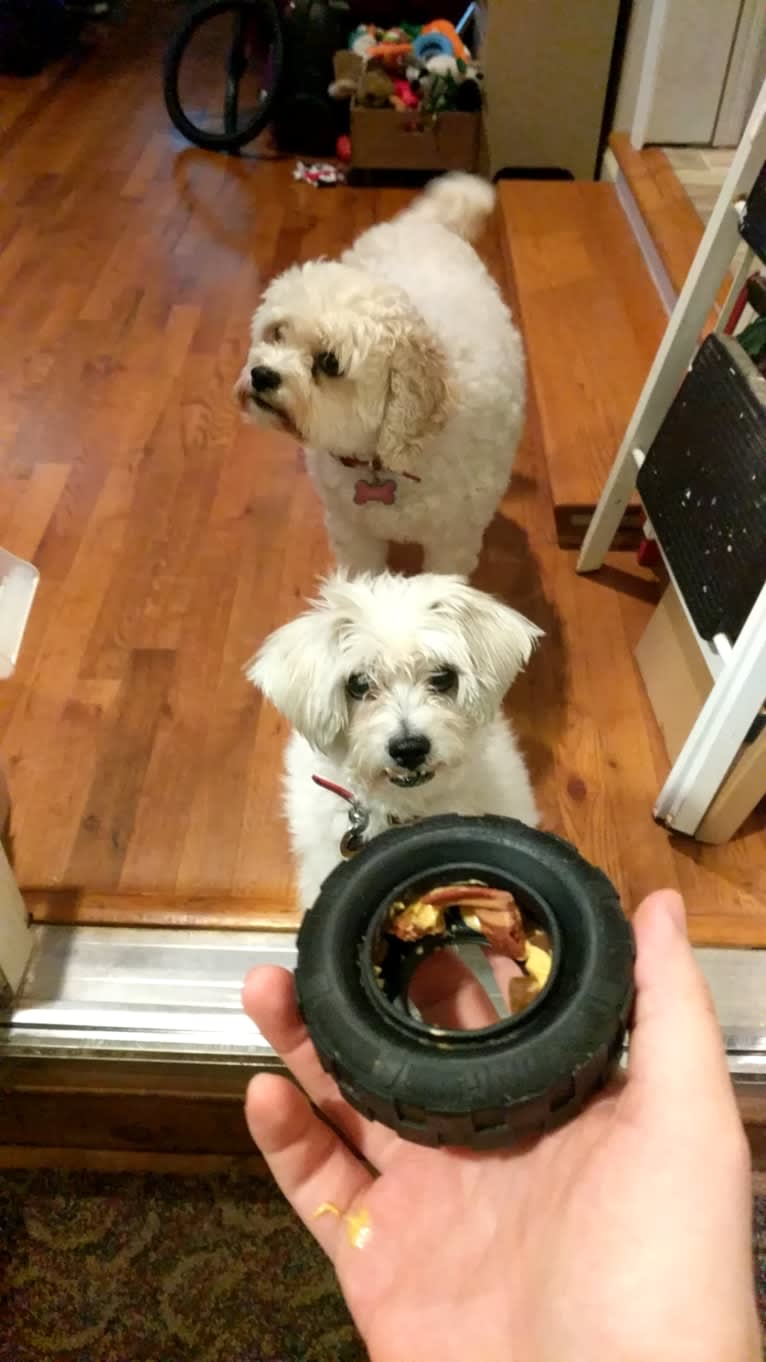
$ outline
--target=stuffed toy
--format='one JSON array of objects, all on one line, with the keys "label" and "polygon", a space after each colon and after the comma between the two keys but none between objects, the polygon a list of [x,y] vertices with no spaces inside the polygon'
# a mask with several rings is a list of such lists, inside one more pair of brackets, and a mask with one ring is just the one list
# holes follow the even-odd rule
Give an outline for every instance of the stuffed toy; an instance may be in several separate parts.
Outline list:
[{"label": "stuffed toy", "polygon": [[412,44],[412,39],[409,33],[403,28],[392,28],[383,32],[378,41],[367,53],[367,60],[378,60],[390,71],[398,72],[402,69],[411,50]]},{"label": "stuffed toy", "polygon": [[413,89],[408,80],[402,78],[395,80],[394,85],[393,105],[397,111],[416,110],[420,107],[420,94]]},{"label": "stuffed toy", "polygon": [[353,98],[355,96],[366,65],[365,59],[355,51],[349,50],[338,50],[333,57],[334,79],[328,88],[328,92],[332,98],[340,100]]},{"label": "stuffed toy", "polygon": [[421,87],[428,74],[428,69],[426,63],[418,58],[413,53],[410,57],[405,68],[404,75],[410,86],[415,93],[421,92]]},{"label": "stuffed toy", "polygon": [[356,90],[355,97],[357,103],[365,107],[374,108],[386,108],[391,106],[395,91],[394,82],[383,67],[367,62]]},{"label": "stuffed toy", "polygon": [[465,73],[457,88],[455,107],[457,111],[473,113],[481,110],[483,101],[482,86],[483,74],[475,65],[471,64],[466,67]]},{"label": "stuffed toy", "polygon": [[482,106],[481,74],[454,27],[446,21],[438,20],[421,28],[408,24],[386,30],[360,23],[350,34],[348,50],[336,52],[334,59],[334,79],[328,90],[334,99],[352,99],[371,109],[391,107],[400,112],[422,109],[432,115],[450,111],[477,112]]},{"label": "stuffed toy", "polygon": [[348,49],[366,60],[372,48],[376,46],[378,41],[377,34],[378,30],[372,25],[359,24],[352,32],[349,38]]},{"label": "stuffed toy", "polygon": [[471,54],[457,32],[453,24],[445,20],[437,20],[422,27],[414,45],[416,54],[425,60],[440,53],[453,56],[466,62],[470,60]]},{"label": "stuffed toy", "polygon": [[481,76],[476,64],[467,65],[462,59],[439,53],[425,63],[425,71],[418,76],[418,88],[422,96],[422,106],[424,111],[435,113],[454,111],[477,112],[482,106]]}]

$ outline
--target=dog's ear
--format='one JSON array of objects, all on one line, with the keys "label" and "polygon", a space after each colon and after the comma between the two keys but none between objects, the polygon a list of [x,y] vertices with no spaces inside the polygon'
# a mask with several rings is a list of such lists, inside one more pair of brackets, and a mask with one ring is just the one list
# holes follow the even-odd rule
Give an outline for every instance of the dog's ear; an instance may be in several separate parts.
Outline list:
[{"label": "dog's ear", "polygon": [[437,434],[444,426],[450,413],[451,406],[446,355],[421,318],[410,308],[393,329],[393,347],[389,377],[389,391],[378,439],[377,453],[384,467],[396,471],[416,470],[424,441]]},{"label": "dog's ear", "polygon": [[330,612],[315,607],[277,630],[268,637],[257,654],[245,667],[245,675],[314,747],[324,752],[330,748],[346,723],[347,709],[344,687],[333,666],[337,637],[337,622]]},{"label": "dog's ear", "polygon": [[440,593],[432,608],[436,614],[449,621],[461,638],[467,652],[471,674],[465,678],[464,694],[467,705],[480,717],[491,717],[514,679],[527,663],[538,640],[543,637],[543,630],[517,611],[456,577],[434,579],[440,582]]}]

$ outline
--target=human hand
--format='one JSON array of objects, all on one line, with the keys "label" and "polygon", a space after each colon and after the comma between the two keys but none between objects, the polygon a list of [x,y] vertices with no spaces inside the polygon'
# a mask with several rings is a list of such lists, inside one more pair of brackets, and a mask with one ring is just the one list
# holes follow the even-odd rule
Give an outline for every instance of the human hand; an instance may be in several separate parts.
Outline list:
[{"label": "human hand", "polygon": [[[566,1127],[509,1150],[492,1153],[422,1149],[354,1112],[322,1069],[298,1013],[291,973],[270,966],[252,971],[244,987],[245,1009],[315,1104],[345,1138],[339,1139],[288,1078],[261,1073],[249,1085],[246,1110],[249,1128],[285,1195],[330,1258],[373,1362],[671,1362],[756,1362],[761,1356],[752,1277],[750,1161],[711,1000],[686,938],[682,901],[665,890],[646,899],[635,914],[637,999],[628,1073]],[[442,1003],[441,1024],[486,1024],[488,1000],[453,962],[452,996]],[[322,1203],[335,1203],[342,1215],[314,1217]],[[348,1231],[369,1220],[369,1231],[360,1237]]]}]

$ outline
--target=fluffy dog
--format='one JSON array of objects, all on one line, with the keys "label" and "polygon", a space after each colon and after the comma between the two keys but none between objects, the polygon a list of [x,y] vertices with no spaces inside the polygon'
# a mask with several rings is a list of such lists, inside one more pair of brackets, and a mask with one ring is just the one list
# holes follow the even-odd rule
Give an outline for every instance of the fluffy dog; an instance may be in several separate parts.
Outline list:
[{"label": "fluffy dog", "polygon": [[383,570],[389,541],[422,544],[426,571],[471,574],[477,563],[484,532],[505,492],[523,421],[525,384],[522,342],[493,281],[470,244],[495,203],[492,187],[476,177],[457,173],[437,180],[401,215],[366,232],[339,261],[317,261],[289,269],[269,286],[252,323],[252,345],[235,390],[245,414],[260,424],[286,430],[305,444],[309,472],[325,505],[328,531],[338,562],[352,572]]},{"label": "fluffy dog", "polygon": [[365,840],[395,823],[446,812],[511,815],[534,827],[538,817],[529,778],[512,730],[500,711],[504,694],[529,657],[541,630],[520,614],[470,586],[460,577],[425,574],[412,578],[387,573],[350,578],[342,572],[328,580],[308,611],[271,634],[245,672],[294,727],[286,752],[285,799],[292,848],[298,864],[301,906],[310,909],[326,876],[341,858],[340,844],[349,827],[349,805],[336,794],[317,788],[315,775],[348,791],[369,816]]}]

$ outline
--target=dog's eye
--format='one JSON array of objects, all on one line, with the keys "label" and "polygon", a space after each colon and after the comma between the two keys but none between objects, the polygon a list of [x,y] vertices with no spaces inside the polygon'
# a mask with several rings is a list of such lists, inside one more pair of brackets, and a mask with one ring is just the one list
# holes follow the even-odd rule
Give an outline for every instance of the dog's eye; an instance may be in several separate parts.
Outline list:
[{"label": "dog's eye", "polygon": [[274,324],[268,329],[267,338],[270,342],[276,344],[282,341],[284,334],[284,327],[280,324]]},{"label": "dog's eye", "polygon": [[448,692],[454,688],[457,682],[457,674],[454,669],[448,668],[443,668],[433,673],[429,678],[429,686],[432,691],[442,694]]},{"label": "dog's eye", "polygon": [[337,357],[332,351],[325,351],[317,354],[314,359],[313,370],[315,376],[320,373],[328,377],[338,377],[340,374],[340,365]]},{"label": "dog's eye", "polygon": [[363,674],[352,674],[348,679],[346,686],[347,692],[352,699],[361,700],[365,698],[369,693],[371,689],[371,683],[368,677]]}]

